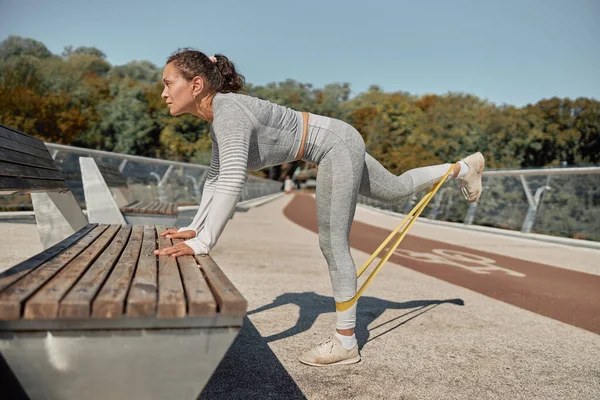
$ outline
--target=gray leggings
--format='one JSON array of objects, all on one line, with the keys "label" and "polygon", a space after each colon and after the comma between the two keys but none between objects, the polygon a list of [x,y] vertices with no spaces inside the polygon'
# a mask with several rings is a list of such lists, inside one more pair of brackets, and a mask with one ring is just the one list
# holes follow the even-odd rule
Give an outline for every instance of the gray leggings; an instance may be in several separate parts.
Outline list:
[{"label": "gray leggings", "polygon": [[[452,165],[444,164],[413,169],[396,176],[389,172],[376,160],[365,151],[365,144],[358,131],[345,122],[329,118],[311,115],[304,160],[319,164],[316,193],[317,212],[320,246],[328,265],[335,302],[349,301],[356,293],[357,287],[356,269],[350,252],[349,235],[355,212],[358,194],[387,203],[396,203],[419,190],[438,182]],[[347,329],[354,328],[356,319],[356,305],[346,311],[337,313],[337,329]]]}]

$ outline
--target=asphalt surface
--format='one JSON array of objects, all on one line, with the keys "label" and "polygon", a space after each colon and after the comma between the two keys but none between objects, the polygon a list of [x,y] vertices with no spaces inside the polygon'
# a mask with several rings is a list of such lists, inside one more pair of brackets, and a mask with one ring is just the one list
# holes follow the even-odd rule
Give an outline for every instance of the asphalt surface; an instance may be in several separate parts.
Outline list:
[{"label": "asphalt surface", "polygon": [[[600,336],[596,333],[597,321],[591,317],[589,327],[580,315],[597,309],[598,301],[588,282],[597,282],[600,251],[524,241],[497,235],[475,234],[458,229],[425,226],[417,224],[359,301],[356,332],[362,357],[361,363],[346,366],[319,368],[306,366],[297,361],[297,356],[334,333],[335,310],[326,263],[319,249],[318,234],[306,223],[314,217],[314,199],[291,195],[234,215],[211,255],[248,301],[248,314],[244,326],[199,398],[204,399],[583,399],[600,399]],[[361,247],[373,235],[380,242],[398,223],[398,218],[359,209],[352,233],[352,255],[359,266],[370,256],[372,245]],[[42,250],[36,241],[36,225],[1,223],[4,234],[0,246],[0,271]],[[299,214],[301,225],[285,216],[284,211]],[[573,271],[586,276],[585,283],[574,276]],[[572,318],[568,320],[563,309],[571,310]]]},{"label": "asphalt surface", "polygon": [[[593,332],[600,333],[600,276],[546,265],[504,255],[495,254],[439,241],[407,235],[390,258],[391,262],[401,263],[407,267],[423,273],[466,288],[519,307]],[[354,221],[351,231],[350,242],[353,248],[370,253],[374,252],[392,231],[362,222]],[[312,196],[297,195],[284,211],[285,216],[299,225],[317,233],[318,229],[316,215],[316,206]]]}]

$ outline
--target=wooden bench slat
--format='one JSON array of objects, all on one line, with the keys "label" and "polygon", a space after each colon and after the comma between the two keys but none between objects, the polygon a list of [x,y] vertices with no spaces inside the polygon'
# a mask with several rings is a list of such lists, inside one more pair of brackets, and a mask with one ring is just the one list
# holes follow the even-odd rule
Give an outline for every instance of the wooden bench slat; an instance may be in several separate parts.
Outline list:
[{"label": "wooden bench slat", "polygon": [[167,212],[167,209],[170,205],[170,203],[163,202],[160,207],[157,211],[157,213],[164,214],[168,213]]},{"label": "wooden bench slat", "polygon": [[144,212],[139,210],[143,210],[149,203],[148,201],[140,201],[131,208],[131,212],[137,212],[137,213],[142,212]]},{"label": "wooden bench slat", "polygon": [[0,319],[19,319],[21,315],[21,304],[25,300],[40,287],[43,285],[67,264],[81,253],[99,236],[107,229],[107,225],[98,225],[90,232],[74,245],[66,250],[56,257],[46,262],[6,288],[0,294]]},{"label": "wooden bench slat", "polygon": [[0,292],[5,288],[26,274],[34,270],[41,265],[46,262],[77,242],[81,238],[98,225],[96,224],[89,224],[64,240],[26,260],[5,271],[0,274]]},{"label": "wooden bench slat", "polygon": [[131,236],[124,251],[103,287],[94,301],[92,307],[92,318],[118,318],[122,316],[125,308],[125,299],[139,258],[143,236],[143,225],[135,225],[132,230]]},{"label": "wooden bench slat", "polygon": [[156,203],[152,208],[150,211],[152,212],[150,213],[159,213],[159,211],[163,206],[164,203],[162,202],[156,202]]},{"label": "wooden bench slat", "polygon": [[218,312],[223,315],[240,316],[246,315],[247,306],[247,302],[210,256],[206,256],[196,255],[195,257],[201,268],[208,282],[217,301],[218,308]]},{"label": "wooden bench slat", "polygon": [[121,212],[132,213],[154,214],[173,215],[177,214],[177,204],[169,202],[149,201],[135,201],[131,203],[120,208]]},{"label": "wooden bench slat", "polygon": [[43,141],[39,139],[29,135],[25,134],[14,129],[10,127],[0,124],[0,136],[13,141],[25,144],[25,145],[47,151],[47,149]]},{"label": "wooden bench slat", "polygon": [[[181,318],[186,316],[186,302],[177,262],[176,258],[169,255],[161,255],[159,258],[158,281],[158,301],[157,316],[160,318]],[[171,239],[162,238],[158,235],[165,231],[165,227],[161,226],[157,226],[156,228],[159,245],[159,249],[170,247],[172,243]]]},{"label": "wooden bench slat", "polygon": [[58,170],[43,169],[32,166],[28,166],[0,161],[0,175],[5,176],[9,176],[31,178],[40,178],[50,180],[63,180],[63,178]]},{"label": "wooden bench slat", "polygon": [[141,201],[137,204],[136,204],[132,211],[133,212],[143,213],[143,209],[148,206],[148,204],[151,202],[147,201]]},{"label": "wooden bench slat", "polygon": [[131,212],[142,212],[140,210],[147,206],[149,202],[147,201],[140,201],[133,207],[132,208]]},{"label": "wooden bench slat", "polygon": [[[177,258],[183,282],[188,305],[188,315],[192,317],[211,316],[215,315],[217,306],[216,301],[209,286],[193,256],[181,256]],[[175,244],[183,242],[183,239],[174,239],[173,242]]]},{"label": "wooden bench slat", "polygon": [[53,161],[52,157],[47,149],[40,149],[36,147],[32,147],[25,144],[14,141],[4,138],[0,137],[0,147],[9,150],[23,154],[27,154],[44,159]]},{"label": "wooden bench slat", "polygon": [[134,209],[134,207],[140,202],[136,200],[131,203],[128,204],[120,208],[121,212],[132,212],[130,211]]},{"label": "wooden bench slat", "polygon": [[127,299],[126,312],[127,316],[132,317],[149,317],[154,316],[156,312],[157,294],[157,257],[154,253],[156,246],[156,234],[154,226],[144,226],[143,240],[138,263]]},{"label": "wooden bench slat", "polygon": [[153,202],[149,202],[143,209],[143,212],[147,214],[152,212],[151,211],[155,206],[158,203],[155,201],[151,201]]},{"label": "wooden bench slat", "polygon": [[139,204],[139,201],[136,200],[122,207],[121,206],[121,211],[124,212],[130,212],[135,205]]},{"label": "wooden bench slat", "polygon": [[0,144],[0,160],[11,163],[24,164],[32,166],[37,166],[43,168],[59,171],[59,170],[53,160],[48,159],[34,156],[30,154],[8,150],[4,148]]},{"label": "wooden bench slat", "polygon": [[[59,318],[89,318],[91,311],[91,305],[94,298],[126,246],[132,229],[131,225],[122,225],[108,246],[86,271],[79,281],[70,290],[60,303]],[[118,228],[120,225],[113,225],[113,226]]]},{"label": "wooden bench slat", "polygon": [[156,203],[155,201],[150,201],[147,203],[142,207],[141,208],[141,212],[143,212],[145,214],[149,214],[149,212]]},{"label": "wooden bench slat", "polygon": [[43,178],[21,178],[10,176],[0,176],[0,194],[10,194],[18,192],[37,192],[60,191],[67,191],[68,188],[64,180],[47,180]]},{"label": "wooden bench slat", "polygon": [[105,226],[106,229],[76,257],[44,284],[25,304],[24,319],[53,319],[59,317],[60,301],[83,274],[93,261],[98,257],[111,241],[117,230],[116,225]]}]

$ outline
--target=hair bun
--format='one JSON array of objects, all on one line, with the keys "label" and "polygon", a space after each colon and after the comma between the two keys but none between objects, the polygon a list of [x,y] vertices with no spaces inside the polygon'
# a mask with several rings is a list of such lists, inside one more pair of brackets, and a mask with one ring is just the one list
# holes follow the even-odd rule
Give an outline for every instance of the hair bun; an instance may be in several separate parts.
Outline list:
[{"label": "hair bun", "polygon": [[221,54],[217,54],[214,56],[216,59],[216,65],[223,79],[222,87],[219,91],[224,93],[231,92],[236,92],[240,90],[245,84],[245,80],[242,75],[238,74],[233,63],[225,56]]},{"label": "hair bun", "polygon": [[196,76],[205,76],[211,88],[217,92],[226,93],[239,91],[244,86],[245,80],[241,74],[237,73],[234,65],[226,56],[219,54],[209,57],[203,53],[197,50],[189,48],[184,48],[178,50],[167,59],[167,64],[173,62],[178,71],[186,80],[190,81]]}]

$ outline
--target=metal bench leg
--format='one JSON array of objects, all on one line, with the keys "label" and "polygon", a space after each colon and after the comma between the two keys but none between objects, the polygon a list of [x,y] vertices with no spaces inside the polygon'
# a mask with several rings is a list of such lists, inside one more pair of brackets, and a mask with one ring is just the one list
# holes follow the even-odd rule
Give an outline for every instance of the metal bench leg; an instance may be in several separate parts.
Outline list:
[{"label": "metal bench leg", "polygon": [[82,180],[86,202],[88,219],[90,223],[126,224],[125,220],[94,159],[90,157],[80,157],[80,163]]},{"label": "metal bench leg", "polygon": [[87,220],[71,191],[61,193],[57,192],[37,193],[31,193],[32,202],[34,208],[36,221],[42,245],[46,249],[61,241],[88,224]]},{"label": "metal bench leg", "polygon": [[15,333],[0,336],[0,347],[7,363],[23,388],[32,399],[90,400],[169,399],[196,399],[214,372],[238,333],[240,328],[206,328],[202,329],[143,330],[63,332]]}]

